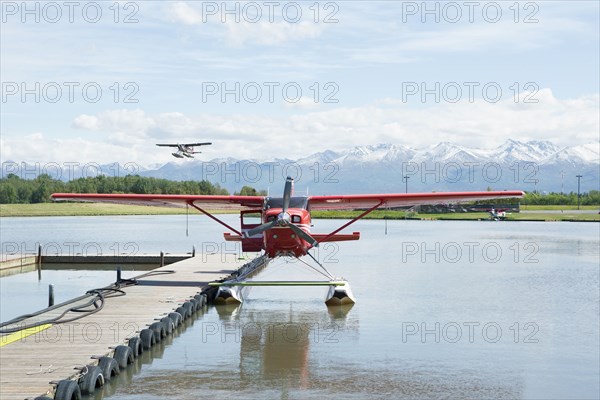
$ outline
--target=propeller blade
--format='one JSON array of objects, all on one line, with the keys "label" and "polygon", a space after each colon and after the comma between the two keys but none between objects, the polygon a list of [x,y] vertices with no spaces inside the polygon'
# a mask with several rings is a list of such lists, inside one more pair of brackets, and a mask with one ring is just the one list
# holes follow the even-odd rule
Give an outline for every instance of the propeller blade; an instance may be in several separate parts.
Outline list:
[{"label": "propeller blade", "polygon": [[282,213],[286,213],[290,203],[290,199],[292,194],[293,184],[293,180],[291,177],[287,177],[284,189],[283,200],[283,208]]},{"label": "propeller blade", "polygon": [[307,242],[313,247],[317,247],[318,245],[318,241],[309,234],[303,230],[299,227],[291,223],[290,222],[287,226],[298,236],[300,237]]},{"label": "propeller blade", "polygon": [[261,225],[244,232],[244,236],[245,238],[249,238],[255,235],[261,234],[265,231],[270,229],[277,224],[276,220]]}]

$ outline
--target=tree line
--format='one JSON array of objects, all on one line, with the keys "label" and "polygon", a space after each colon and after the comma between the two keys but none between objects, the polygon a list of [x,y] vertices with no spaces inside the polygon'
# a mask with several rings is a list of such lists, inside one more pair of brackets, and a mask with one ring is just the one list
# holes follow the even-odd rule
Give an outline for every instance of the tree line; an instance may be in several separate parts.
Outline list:
[{"label": "tree line", "polygon": [[[199,181],[178,181],[133,175],[118,177],[101,176],[81,178],[66,182],[54,179],[45,174],[40,175],[34,179],[23,179],[14,174],[10,174],[0,180],[0,204],[22,204],[51,202],[50,195],[58,192],[81,193],[100,193],[173,194],[216,195],[229,195],[228,191],[218,185],[205,180]],[[530,192],[517,202],[523,205],[577,205],[577,193],[572,192],[564,194],[558,193],[544,193]],[[580,205],[600,205],[600,191],[593,190],[580,195]],[[267,195],[265,190],[258,191],[250,186],[245,186],[234,195]],[[495,203],[516,203],[511,199],[497,199]]]},{"label": "tree line", "polygon": [[206,195],[229,195],[228,191],[218,185],[205,180],[199,181],[174,181],[149,177],[142,177],[138,175],[128,175],[124,177],[113,177],[101,176],[81,178],[66,182],[54,179],[47,175],[43,174],[33,179],[22,179],[16,175],[10,174],[0,180],[0,203],[4,204],[25,203],[38,203],[51,202],[50,195],[57,192],[78,193],[103,193],[107,194],[122,193],[149,194],[183,194]]},{"label": "tree line", "polygon": [[[541,194],[536,192],[526,193],[524,198],[520,199],[520,204],[525,205],[578,205],[578,195],[576,192],[564,193],[556,193],[554,192]],[[580,205],[591,205],[600,206],[600,191],[596,190],[592,190],[585,193],[581,193],[580,198]]]}]

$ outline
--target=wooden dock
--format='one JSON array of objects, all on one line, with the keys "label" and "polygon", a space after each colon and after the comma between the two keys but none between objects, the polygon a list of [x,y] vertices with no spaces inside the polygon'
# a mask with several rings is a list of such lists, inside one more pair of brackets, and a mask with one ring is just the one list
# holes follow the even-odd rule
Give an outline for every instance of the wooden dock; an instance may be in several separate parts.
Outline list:
[{"label": "wooden dock", "polygon": [[[232,256],[200,254],[194,257],[154,270],[159,273],[138,279],[138,284],[124,287],[125,296],[107,297],[101,310],[76,321],[41,327],[45,329],[22,331],[12,334],[0,336],[0,400],[17,400],[30,399],[52,393],[54,389],[52,382],[76,377],[83,366],[98,363],[92,357],[111,355],[114,347],[128,343],[129,338],[138,335],[140,331],[175,309],[208,286],[208,282],[227,277],[249,260],[238,260]],[[123,278],[134,278],[125,273]],[[82,288],[82,296],[86,290],[91,288]]]},{"label": "wooden dock", "polygon": [[105,264],[113,269],[118,265],[138,265],[143,264],[154,268],[158,266],[171,264],[192,257],[190,254],[166,254],[162,253],[155,255],[146,254],[126,255],[83,255],[79,254],[71,255],[44,255],[42,256],[33,254],[25,255],[0,255],[0,277],[43,269],[53,269],[57,265],[61,265],[78,264],[78,268],[98,269],[98,264]]},{"label": "wooden dock", "polygon": [[24,255],[22,256],[2,256],[0,263],[0,277],[24,272],[35,271],[38,259],[36,255]]}]

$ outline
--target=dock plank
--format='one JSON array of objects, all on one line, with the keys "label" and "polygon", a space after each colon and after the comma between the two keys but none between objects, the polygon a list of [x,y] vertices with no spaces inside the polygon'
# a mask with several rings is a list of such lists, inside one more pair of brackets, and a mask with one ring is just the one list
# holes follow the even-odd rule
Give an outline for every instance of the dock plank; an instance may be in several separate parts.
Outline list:
[{"label": "dock plank", "polygon": [[[181,304],[200,292],[209,282],[223,278],[243,265],[246,260],[239,260],[232,256],[199,254],[198,256],[159,268],[153,271],[175,271],[174,273],[154,275],[139,279],[139,285],[124,287],[125,296],[106,298],[104,306],[99,312],[73,322],[55,325],[41,332],[18,341],[0,347],[0,400],[17,400],[30,399],[52,392],[53,386],[48,382],[66,379],[78,373],[77,368],[96,363],[91,357],[113,354],[110,348],[127,343],[127,340],[161,317],[176,309]],[[83,292],[93,288],[81,288]]]}]

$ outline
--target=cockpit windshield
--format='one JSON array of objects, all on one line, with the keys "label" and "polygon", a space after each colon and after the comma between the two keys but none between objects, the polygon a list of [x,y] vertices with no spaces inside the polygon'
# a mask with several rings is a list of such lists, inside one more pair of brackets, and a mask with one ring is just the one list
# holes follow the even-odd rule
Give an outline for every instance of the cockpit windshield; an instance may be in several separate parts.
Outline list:
[{"label": "cockpit windshield", "polygon": [[[290,203],[289,207],[294,208],[307,209],[308,205],[308,197],[303,196],[303,197],[290,197]],[[273,208],[283,208],[283,198],[273,198],[269,197],[266,198],[265,209],[267,210]]]}]

